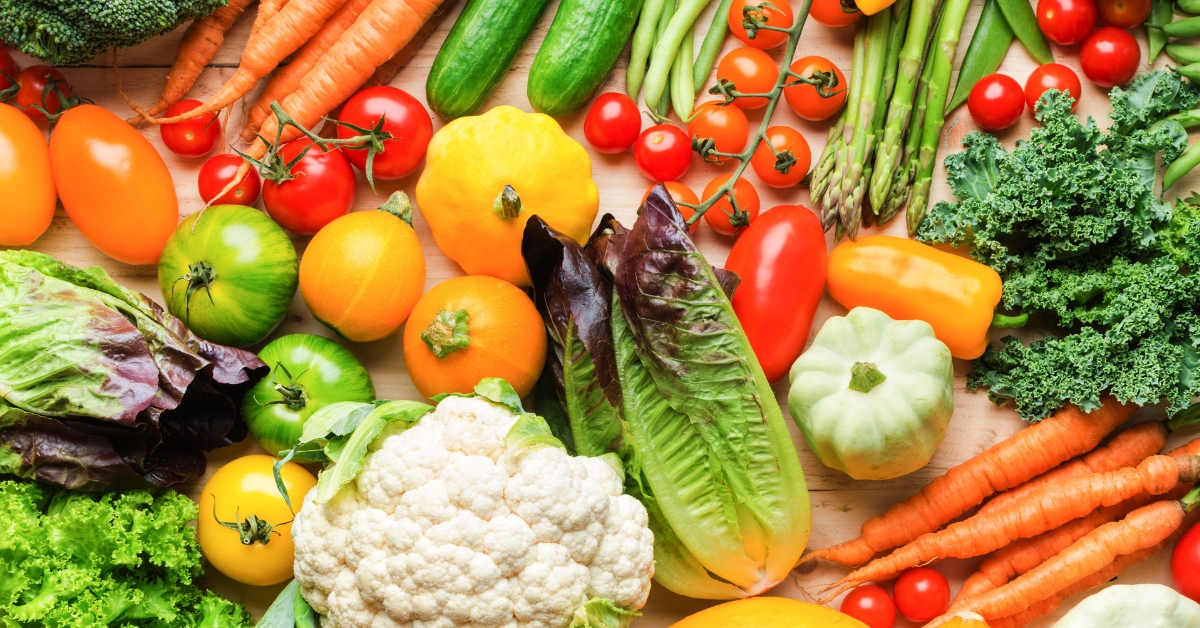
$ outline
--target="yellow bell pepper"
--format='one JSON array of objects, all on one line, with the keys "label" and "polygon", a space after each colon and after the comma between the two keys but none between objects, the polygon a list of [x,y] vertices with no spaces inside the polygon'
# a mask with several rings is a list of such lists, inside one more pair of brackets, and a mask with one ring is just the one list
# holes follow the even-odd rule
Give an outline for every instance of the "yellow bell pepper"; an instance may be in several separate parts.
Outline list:
[{"label": "yellow bell pepper", "polygon": [[856,0],[856,4],[861,12],[865,15],[873,15],[880,12],[894,4],[895,0]]},{"label": "yellow bell pepper", "polygon": [[868,628],[862,622],[831,608],[788,598],[772,597],[755,597],[725,603],[694,614],[674,624],[670,628]]}]

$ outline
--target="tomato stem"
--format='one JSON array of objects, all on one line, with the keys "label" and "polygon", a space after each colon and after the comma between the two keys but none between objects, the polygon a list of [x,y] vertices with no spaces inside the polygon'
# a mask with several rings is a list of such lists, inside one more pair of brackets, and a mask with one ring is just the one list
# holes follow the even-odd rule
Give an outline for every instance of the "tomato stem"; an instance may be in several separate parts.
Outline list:
[{"label": "tomato stem", "polygon": [[[286,405],[291,411],[299,411],[305,408],[307,404],[307,396],[303,388],[297,380],[302,377],[307,370],[294,377],[282,362],[277,362],[276,366],[272,373],[272,380],[274,389],[282,398],[265,403],[255,401],[261,405],[267,406],[272,405]],[[287,378],[287,383],[282,383],[276,377],[276,373],[281,369]]]},{"label": "tomato stem", "polygon": [[177,278],[172,287],[172,301],[174,296],[174,288],[181,281],[187,282],[187,288],[185,296],[185,303],[184,322],[190,325],[190,305],[192,297],[197,290],[203,289],[209,298],[210,302],[216,305],[211,292],[212,286],[215,282],[217,274],[210,264],[203,261],[199,261],[189,264],[189,272]]},{"label": "tomato stem", "polygon": [[240,506],[235,513],[235,520],[228,522],[219,519],[216,509],[216,498],[213,494],[213,517],[216,522],[224,527],[237,531],[242,544],[248,546],[258,543],[264,545],[269,544],[271,534],[282,536],[278,531],[274,530],[275,527],[290,524],[293,520],[276,524],[272,524],[252,514],[244,520],[240,520]]}]

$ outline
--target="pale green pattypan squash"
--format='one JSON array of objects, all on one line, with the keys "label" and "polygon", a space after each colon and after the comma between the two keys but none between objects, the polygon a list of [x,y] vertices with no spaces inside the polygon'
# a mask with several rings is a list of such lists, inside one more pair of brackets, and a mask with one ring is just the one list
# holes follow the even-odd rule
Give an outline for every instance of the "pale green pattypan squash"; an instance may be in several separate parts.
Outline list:
[{"label": "pale green pattypan squash", "polygon": [[1166,586],[1154,584],[1112,586],[1087,598],[1054,624],[1054,628],[1200,628],[1200,605]]},{"label": "pale green pattypan squash", "polygon": [[908,474],[926,465],[943,439],[953,410],[952,359],[948,347],[935,337],[932,327],[924,321],[897,321],[877,310],[858,306],[845,317],[833,317],[826,322],[807,351],[794,364],[790,373],[789,409],[814,453],[824,465],[840,470],[857,480],[885,480]]}]

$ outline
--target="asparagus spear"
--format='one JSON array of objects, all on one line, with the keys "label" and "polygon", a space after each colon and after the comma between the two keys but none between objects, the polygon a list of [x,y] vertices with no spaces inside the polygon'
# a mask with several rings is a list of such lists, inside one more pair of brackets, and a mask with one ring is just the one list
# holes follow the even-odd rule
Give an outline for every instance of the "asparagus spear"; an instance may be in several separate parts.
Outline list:
[{"label": "asparagus spear", "polygon": [[847,158],[842,177],[841,197],[837,199],[839,218],[850,239],[856,240],[861,220],[862,196],[860,181],[864,168],[864,162],[869,158],[874,145],[874,124],[878,109],[883,105],[878,101],[882,88],[887,60],[889,35],[891,31],[892,11],[883,11],[868,18],[865,41],[866,68],[863,90],[858,108],[858,118],[852,118],[854,138],[847,148]]},{"label": "asparagus spear", "polygon": [[928,84],[932,75],[933,64],[925,63],[916,86],[915,108],[912,112],[908,126],[902,135],[903,149],[900,153],[900,163],[894,170],[889,193],[883,204],[877,207],[877,218],[876,223],[881,225],[890,221],[907,202],[911,191],[911,184],[915,175],[916,157],[921,137],[921,131],[926,113],[926,104],[928,97]]},{"label": "asparagus spear", "polygon": [[[911,12],[911,0],[898,0],[892,7],[893,22],[888,41],[888,50],[883,79],[877,103],[888,103],[895,88],[899,57],[902,49]],[[854,196],[861,203],[869,199],[865,191],[872,179],[874,163],[873,154],[868,154],[864,162],[864,170],[854,190]],[[874,150],[878,150],[878,144],[882,139],[887,111],[887,107],[877,106],[872,122],[871,143]],[[875,211],[872,205],[872,211],[861,212],[863,226],[872,226],[875,222]]]},{"label": "asparagus spear", "polygon": [[856,34],[854,41],[851,73],[846,104],[835,126],[831,129],[828,141],[810,186],[810,198],[814,205],[821,205],[822,222],[832,225],[836,220],[836,211],[831,217],[828,213],[833,205],[832,199],[840,198],[840,180],[835,176],[844,160],[846,146],[853,137],[847,135],[852,125],[850,121],[857,118],[857,108],[862,92],[865,67],[865,29],[860,29]]}]

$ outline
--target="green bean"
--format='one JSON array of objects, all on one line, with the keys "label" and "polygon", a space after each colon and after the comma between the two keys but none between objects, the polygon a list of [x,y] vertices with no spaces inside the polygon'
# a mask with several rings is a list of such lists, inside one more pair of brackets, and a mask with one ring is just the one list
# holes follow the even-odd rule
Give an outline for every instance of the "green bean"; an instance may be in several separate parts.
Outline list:
[{"label": "green bean", "polygon": [[1162,26],[1170,22],[1173,18],[1173,11],[1172,0],[1152,0],[1151,11],[1146,21],[1149,49],[1148,63],[1153,63],[1163,49],[1167,41],[1167,37],[1162,31]]},{"label": "green bean", "polygon": [[1181,178],[1200,164],[1200,143],[1192,145],[1167,167],[1163,179],[1162,190],[1164,194],[1172,186]]},{"label": "green bean", "polygon": [[1165,49],[1166,53],[1177,63],[1181,65],[1186,65],[1196,63],[1200,63],[1200,48],[1193,46],[1181,44],[1166,44]]},{"label": "green bean", "polygon": [[955,89],[945,109],[946,114],[966,101],[972,89],[980,79],[995,72],[1001,64],[1014,37],[1014,33],[1001,11],[997,0],[985,0],[980,18],[962,62]]},{"label": "green bean", "polygon": [[1168,119],[1176,121],[1186,129],[1194,128],[1200,125],[1200,109],[1192,109],[1192,110],[1181,112],[1171,115]]},{"label": "green bean", "polygon": [[672,105],[678,117],[685,121],[689,120],[694,108],[696,92],[693,83],[693,54],[695,30],[694,25],[688,31],[678,51],[671,69],[671,93]]},{"label": "green bean", "polygon": [[1178,70],[1180,74],[1195,83],[1200,83],[1200,63],[1195,63],[1191,64],[1185,65],[1179,67]]},{"label": "green bean", "polygon": [[1180,10],[1187,13],[1194,14],[1200,14],[1200,0],[1177,0],[1176,3]]},{"label": "green bean", "polygon": [[[660,39],[661,40],[665,33],[669,23],[674,14],[676,5],[675,0],[667,0],[663,10],[660,14],[659,22],[656,27],[656,32],[654,42],[655,47]],[[665,117],[669,115],[669,92],[665,89],[660,98],[656,101],[651,101],[647,95],[646,105],[650,110],[659,115]]]},{"label": "green bean", "polygon": [[727,16],[733,0],[721,0],[716,12],[711,26],[706,34],[695,62],[693,70],[693,79],[694,89],[697,95],[703,89],[714,66],[717,58],[723,46],[729,28]]},{"label": "green bean", "polygon": [[648,57],[654,41],[660,16],[666,4],[673,0],[645,0],[632,41],[631,56],[627,72],[626,83],[627,95],[636,102],[638,98],[647,67]]},{"label": "green bean", "polygon": [[657,102],[666,90],[666,86],[671,66],[685,36],[699,15],[708,4],[709,0],[681,0],[665,31],[658,40],[651,55],[650,65],[645,78],[644,90],[647,102]]},{"label": "green bean", "polygon": [[1038,25],[1031,3],[1027,0],[998,0],[999,7],[1010,27],[1030,55],[1041,64],[1053,63],[1054,61],[1050,48]]},{"label": "green bean", "polygon": [[1185,38],[1200,35],[1200,17],[1191,17],[1171,22],[1162,26],[1162,30],[1169,38]]}]

